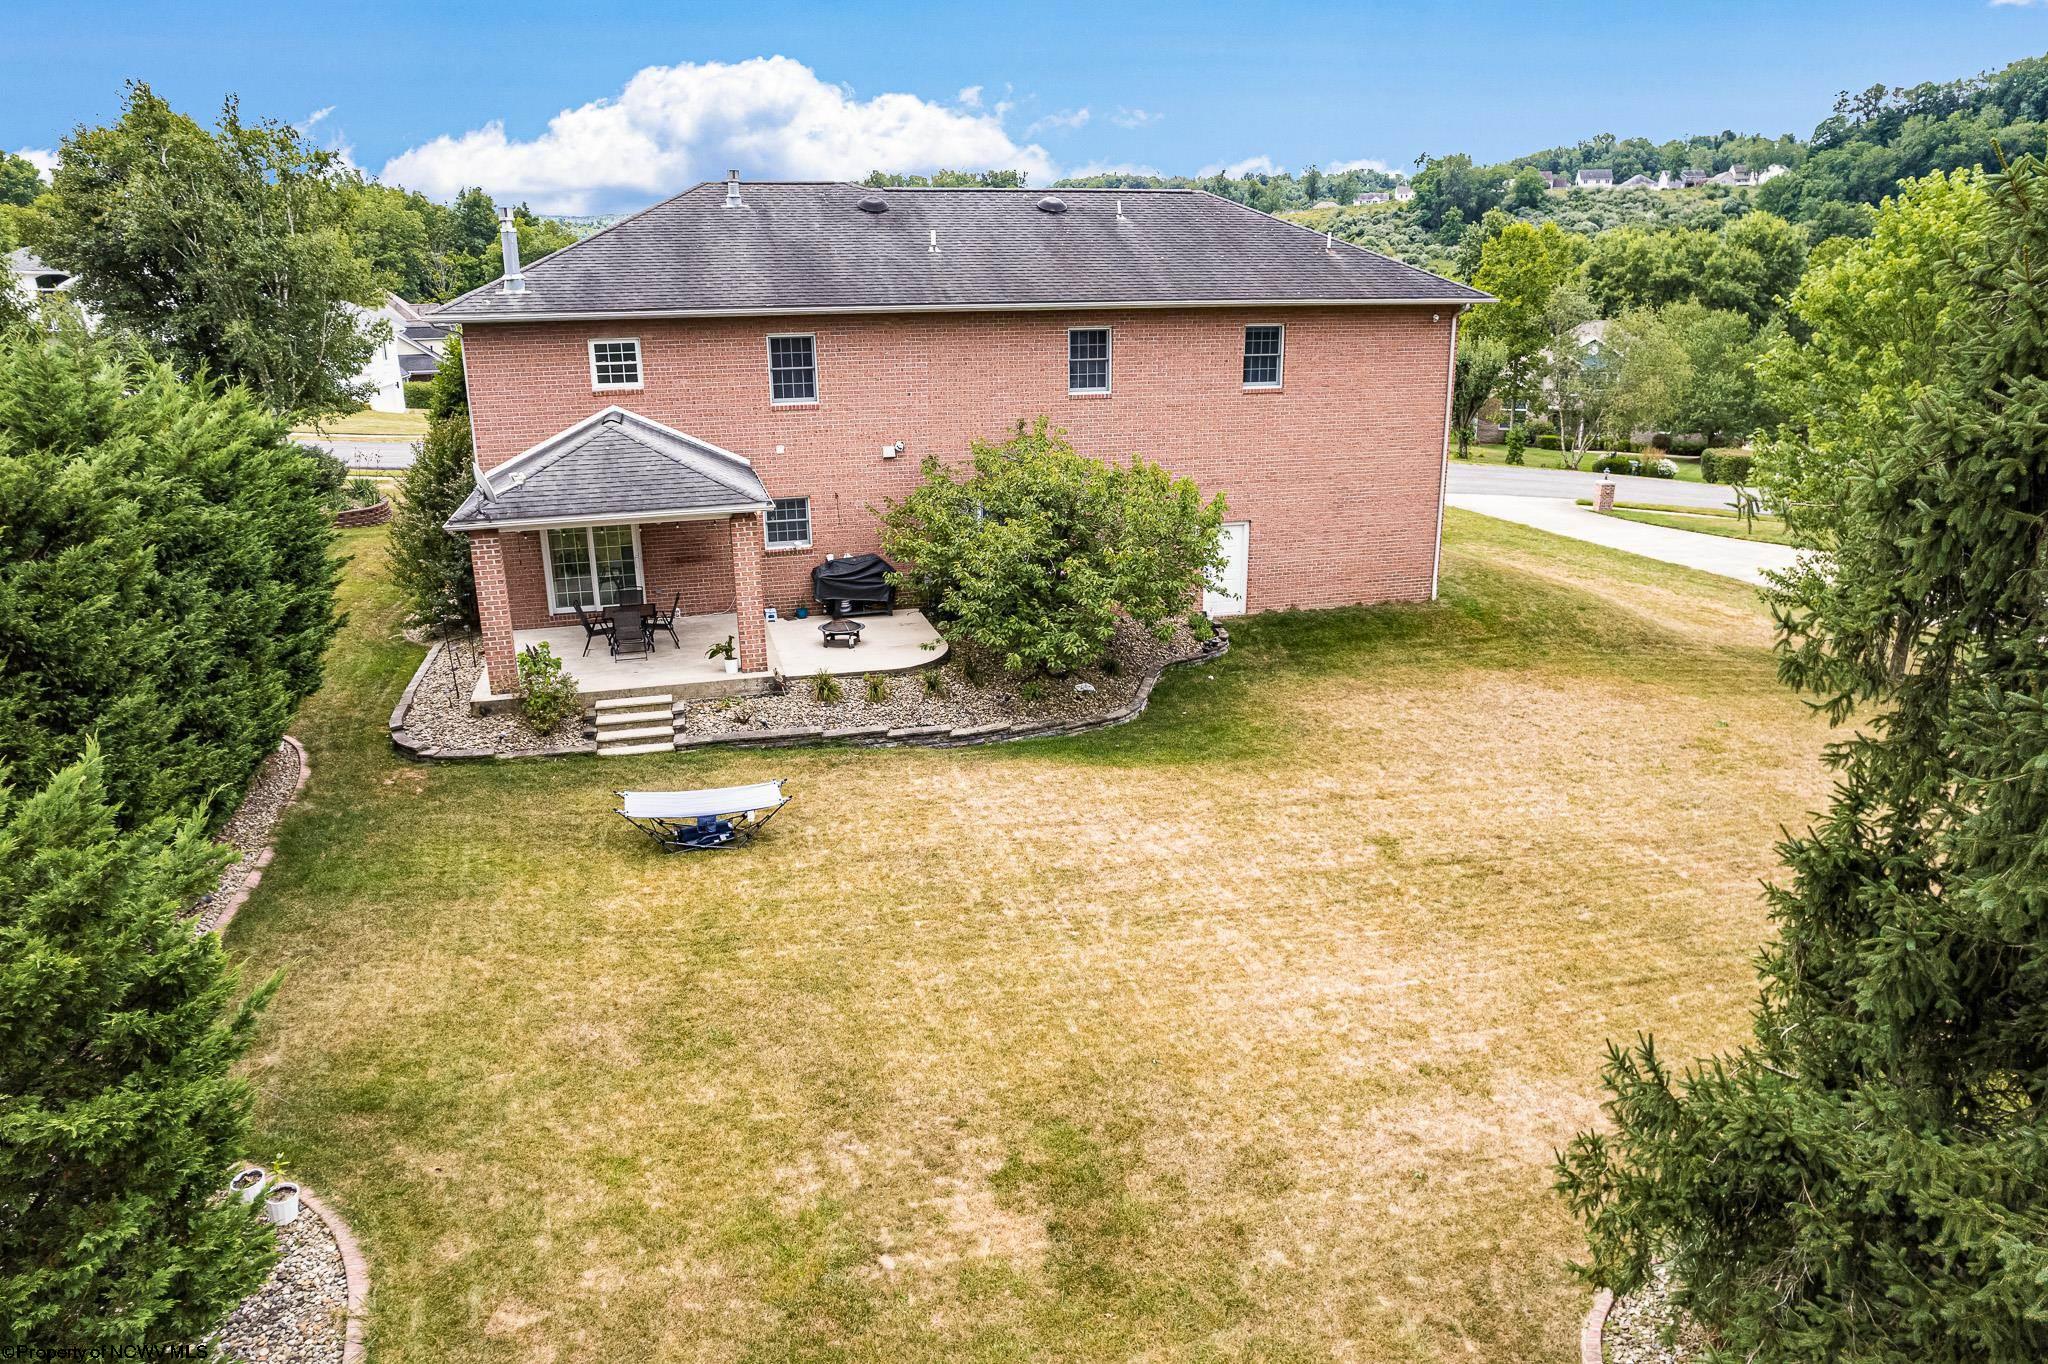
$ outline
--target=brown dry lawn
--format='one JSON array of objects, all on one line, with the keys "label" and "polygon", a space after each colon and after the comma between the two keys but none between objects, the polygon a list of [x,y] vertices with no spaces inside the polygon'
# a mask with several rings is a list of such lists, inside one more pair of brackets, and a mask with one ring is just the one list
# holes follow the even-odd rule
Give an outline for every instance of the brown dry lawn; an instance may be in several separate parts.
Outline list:
[{"label": "brown dry lawn", "polygon": [[[443,767],[405,765],[383,743],[380,722],[419,654],[396,641],[379,531],[353,535],[349,627],[301,724],[316,770],[268,877],[229,935],[250,976],[287,971],[254,1060],[260,1140],[348,1211],[373,1266],[376,1361],[1551,1360],[1567,1357],[1587,1295],[1566,1272],[1577,1238],[1550,1186],[1552,1150],[1597,1117],[1603,1043],[1652,1030],[1671,1056],[1729,1046],[1742,1037],[1775,833],[1823,799],[1822,727],[1774,683],[1766,620],[1740,586],[1454,511],[1440,605],[1259,617],[1224,661],[1169,680],[1139,723],[1093,737],[947,752],[819,750]],[[787,775],[798,800],[750,851],[666,859],[608,811],[614,787],[715,785]]]}]

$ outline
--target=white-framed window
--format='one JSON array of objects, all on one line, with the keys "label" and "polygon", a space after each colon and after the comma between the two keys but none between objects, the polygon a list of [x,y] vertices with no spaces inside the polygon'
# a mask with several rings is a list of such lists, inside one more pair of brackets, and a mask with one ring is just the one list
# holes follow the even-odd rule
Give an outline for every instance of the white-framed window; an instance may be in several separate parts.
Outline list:
[{"label": "white-framed window", "polygon": [[643,590],[637,527],[621,526],[549,528],[543,535],[551,613],[566,613],[581,605],[587,611],[620,604],[622,591]]},{"label": "white-framed window", "polygon": [[814,403],[817,399],[817,383],[814,335],[806,334],[772,335],[767,338],[771,384],[771,401],[776,404],[793,404]]},{"label": "white-framed window", "polygon": [[597,390],[638,388],[642,386],[643,378],[640,344],[637,338],[598,338],[589,342],[592,387]]},{"label": "white-framed window", "polygon": [[1104,328],[1074,328],[1069,330],[1069,394],[1109,393],[1111,389],[1111,329]]},{"label": "white-framed window", "polygon": [[808,548],[812,543],[810,501],[808,497],[774,498],[774,505],[764,518],[765,545],[770,549]]},{"label": "white-framed window", "polygon": [[1248,389],[1271,389],[1281,387],[1284,361],[1284,327],[1278,324],[1256,324],[1245,326],[1243,362],[1243,386]]}]

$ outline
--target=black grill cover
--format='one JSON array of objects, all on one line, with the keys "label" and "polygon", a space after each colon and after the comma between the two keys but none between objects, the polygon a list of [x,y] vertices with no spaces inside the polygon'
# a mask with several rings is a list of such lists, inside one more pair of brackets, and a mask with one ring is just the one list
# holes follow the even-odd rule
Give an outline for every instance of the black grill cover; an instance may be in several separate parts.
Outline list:
[{"label": "black grill cover", "polygon": [[879,555],[866,554],[843,557],[822,563],[814,568],[812,576],[814,598],[821,603],[830,604],[845,601],[863,604],[893,605],[895,590],[887,581],[887,576],[895,571],[892,565]]}]

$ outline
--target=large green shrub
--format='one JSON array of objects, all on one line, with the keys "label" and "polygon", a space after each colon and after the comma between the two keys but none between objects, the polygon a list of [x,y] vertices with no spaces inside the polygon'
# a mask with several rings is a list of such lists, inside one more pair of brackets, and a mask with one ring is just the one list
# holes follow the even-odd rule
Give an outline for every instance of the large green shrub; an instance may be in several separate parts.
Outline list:
[{"label": "large green shrub", "polygon": [[269,986],[237,1005],[237,983],[215,934],[195,934],[181,913],[213,884],[229,854],[208,840],[199,817],[156,820],[127,832],[108,798],[105,761],[90,744],[82,757],[27,796],[0,785],[0,1344],[100,1358],[143,1358],[125,1351],[197,1339],[263,1279],[275,1252],[254,1206],[219,1197],[247,1140],[248,1087],[232,1073]]},{"label": "large green shrub", "polygon": [[[1830,807],[1778,846],[1788,877],[1768,892],[1776,932],[1761,956],[1762,989],[1748,1046],[1676,1072],[1647,1038],[1609,1053],[1610,1131],[1577,1137],[1561,1164],[1561,1187],[1590,1232],[1593,1276],[1625,1292],[1665,1261],[1679,1301],[1713,1330],[1717,1360],[1823,1360],[1879,1364],[2032,1364],[2048,1357],[2048,1122],[2048,482],[2048,172],[2028,156],[1971,209],[1972,232],[1896,232],[1931,201],[1888,200],[1855,275],[1880,267],[1907,281],[1923,326],[1901,330],[1894,297],[1867,290],[1802,299],[1814,354],[1910,360],[1902,404],[1850,414],[1809,406],[1777,440],[1801,447],[1803,487],[1834,499],[1818,522],[1787,518],[1807,555],[1768,590],[1780,631],[1780,674],[1847,730],[1827,754],[1836,779]],[[1875,334],[1892,353],[1855,344]]]},{"label": "large green shrub", "polygon": [[332,516],[321,497],[331,478],[246,391],[180,381],[167,367],[71,329],[51,335],[37,329],[0,337],[0,762],[19,780],[37,782],[78,757],[93,734],[106,752],[106,784],[126,816],[138,822],[218,795],[212,815],[224,819],[255,766],[276,746],[298,703],[319,686],[323,653],[336,628]]},{"label": "large green shrub", "polygon": [[1701,472],[1703,481],[1720,484],[1749,484],[1754,455],[1743,451],[1722,451],[1706,450],[1701,457]]},{"label": "large green shrub", "polygon": [[1126,616],[1165,638],[1186,613],[1209,575],[1224,566],[1219,537],[1225,508],[1221,496],[1205,503],[1195,483],[1138,458],[1121,465],[1083,457],[1042,418],[1000,443],[974,442],[971,469],[959,475],[933,456],[924,462],[922,486],[884,512],[884,551],[897,560],[949,639],[969,641],[995,654],[1011,672],[1066,672],[1099,659],[1113,639],[1118,616]]}]

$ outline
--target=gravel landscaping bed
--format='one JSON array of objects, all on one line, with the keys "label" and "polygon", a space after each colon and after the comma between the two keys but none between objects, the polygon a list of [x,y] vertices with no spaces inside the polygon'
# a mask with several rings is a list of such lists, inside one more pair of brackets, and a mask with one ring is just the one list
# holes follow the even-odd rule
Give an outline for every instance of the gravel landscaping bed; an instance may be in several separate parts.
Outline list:
[{"label": "gravel landscaping bed", "polygon": [[1661,1267],[1644,1287],[1626,1297],[1616,1298],[1606,1320],[1603,1337],[1603,1354],[1606,1364],[1681,1364],[1699,1356],[1706,1348],[1704,1334],[1670,1301],[1668,1277]]},{"label": "gravel landscaping bed", "polygon": [[298,788],[301,762],[296,747],[284,743],[260,765],[239,808],[216,838],[234,849],[239,857],[224,870],[216,889],[200,899],[194,910],[203,931],[212,931],[221,914],[247,880],[261,851],[268,846],[274,827]]},{"label": "gravel landscaping bed", "polygon": [[[1033,688],[1004,673],[993,661],[975,659],[972,649],[956,645],[945,663],[910,673],[880,674],[887,695],[881,701],[869,701],[863,674],[837,677],[844,696],[836,702],[819,702],[812,677],[789,677],[784,694],[686,703],[680,732],[702,736],[758,730],[941,726],[956,728],[1022,720],[1073,723],[1105,715],[1130,703],[1149,677],[1166,665],[1199,656],[1204,645],[1183,625],[1165,642],[1129,622],[1120,625],[1111,651],[1116,664],[1113,674],[1089,667],[1064,678],[1043,678]],[[927,677],[939,678],[940,691],[931,691]]]},{"label": "gravel landscaping bed", "polygon": [[267,1282],[235,1308],[205,1344],[217,1352],[211,1357],[243,1364],[342,1364],[346,1335],[347,1278],[343,1259],[335,1237],[322,1218],[308,1210],[277,1232],[280,1257]]},{"label": "gravel landscaping bed", "polygon": [[435,656],[419,678],[404,725],[424,751],[443,750],[485,751],[510,756],[539,754],[582,742],[582,719],[574,714],[549,735],[538,734],[516,711],[480,717],[471,713],[470,700],[483,665],[481,654],[463,641],[452,641]]}]

